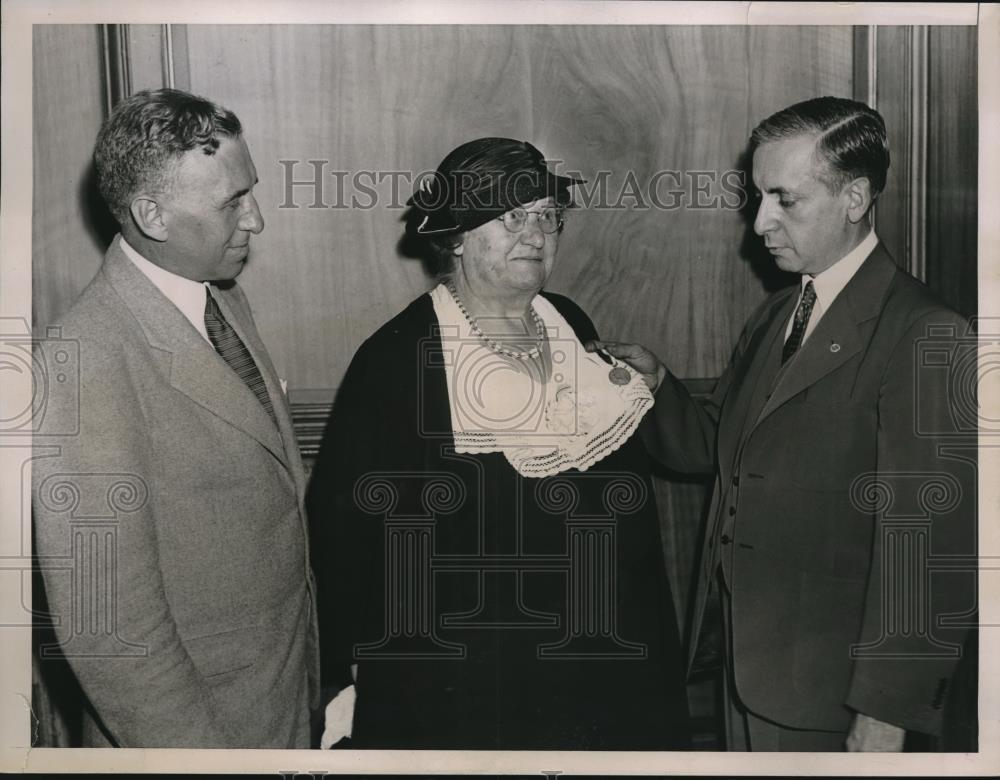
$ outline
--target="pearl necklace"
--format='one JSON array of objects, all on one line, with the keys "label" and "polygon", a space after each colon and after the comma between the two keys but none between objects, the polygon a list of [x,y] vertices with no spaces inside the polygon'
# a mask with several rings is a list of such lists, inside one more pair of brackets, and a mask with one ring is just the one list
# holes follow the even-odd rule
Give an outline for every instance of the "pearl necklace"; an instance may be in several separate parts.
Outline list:
[{"label": "pearl necklace", "polygon": [[453,299],[467,321],[474,334],[478,337],[494,352],[514,359],[525,361],[538,358],[541,353],[540,348],[545,335],[545,325],[532,307],[529,308],[536,330],[536,345],[526,351],[518,351],[507,348],[499,342],[487,336],[480,328],[463,303],[453,283],[448,281],[447,288]]}]

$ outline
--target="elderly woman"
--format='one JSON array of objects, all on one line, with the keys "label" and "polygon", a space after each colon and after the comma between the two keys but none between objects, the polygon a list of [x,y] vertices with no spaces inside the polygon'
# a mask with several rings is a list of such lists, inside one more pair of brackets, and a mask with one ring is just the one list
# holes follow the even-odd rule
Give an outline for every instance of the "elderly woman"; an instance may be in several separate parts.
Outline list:
[{"label": "elderly woman", "polygon": [[574,179],[554,175],[531,143],[485,137],[455,149],[413,195],[408,230],[432,242],[440,283],[373,334],[358,350],[341,385],[308,496],[319,601],[324,683],[328,696],[326,743],[350,732],[343,746],[374,748],[663,750],[690,747],[683,666],[645,450],[633,432],[654,401],[640,376],[610,358],[586,353],[581,343],[597,337],[592,321],[567,297],[541,292],[552,270]]}]

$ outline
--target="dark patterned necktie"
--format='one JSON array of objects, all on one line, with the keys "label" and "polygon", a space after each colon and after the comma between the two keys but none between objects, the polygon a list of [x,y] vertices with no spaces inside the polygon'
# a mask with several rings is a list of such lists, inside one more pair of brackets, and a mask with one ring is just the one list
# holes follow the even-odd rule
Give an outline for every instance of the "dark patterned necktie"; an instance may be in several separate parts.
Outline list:
[{"label": "dark patterned necktie", "polygon": [[802,342],[816,298],[813,282],[810,280],[806,285],[794,317],[792,330],[783,347],[782,360],[783,364],[796,352]]},{"label": "dark patterned necktie", "polygon": [[277,422],[272,403],[260,372],[247,348],[230,324],[226,320],[210,292],[206,288],[206,303],[204,317],[207,334],[212,344],[218,353],[254,394],[277,426]]}]

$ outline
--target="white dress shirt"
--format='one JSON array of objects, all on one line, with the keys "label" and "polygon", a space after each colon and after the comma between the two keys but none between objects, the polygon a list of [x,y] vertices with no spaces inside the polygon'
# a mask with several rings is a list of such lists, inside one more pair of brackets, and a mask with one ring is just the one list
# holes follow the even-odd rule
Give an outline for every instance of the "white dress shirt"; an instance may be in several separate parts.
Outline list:
[{"label": "white dress shirt", "polygon": [[202,337],[211,344],[204,322],[207,290],[206,283],[191,280],[168,271],[146,259],[125,240],[123,235],[120,240],[120,245],[124,253],[130,260],[180,311],[191,323]]},{"label": "white dress shirt", "polygon": [[[833,302],[878,244],[878,239],[873,229],[850,253],[816,276],[806,275],[801,276],[799,303],[808,281],[812,281],[816,295],[816,299],[802,339],[803,344]],[[786,326],[785,339],[789,338],[794,322],[794,313],[798,308],[798,302]]]}]

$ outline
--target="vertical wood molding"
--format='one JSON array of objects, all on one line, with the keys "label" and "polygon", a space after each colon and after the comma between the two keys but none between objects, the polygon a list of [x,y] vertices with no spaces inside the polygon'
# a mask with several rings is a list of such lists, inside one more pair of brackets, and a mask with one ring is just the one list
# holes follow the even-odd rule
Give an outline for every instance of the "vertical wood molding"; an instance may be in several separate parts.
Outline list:
[{"label": "vertical wood molding", "polygon": [[926,235],[925,268],[927,285],[965,316],[975,315],[978,310],[978,265],[977,214],[981,208],[989,208],[977,198],[979,153],[987,141],[979,136],[977,92],[979,84],[977,73],[977,28],[970,26],[938,26],[928,28],[928,60],[926,184]]},{"label": "vertical wood molding", "polygon": [[188,89],[190,81],[186,29],[184,25],[144,25],[109,24],[100,26],[105,87],[105,108],[108,114],[120,100],[138,90],[165,87]]},{"label": "vertical wood molding", "polygon": [[876,39],[867,43],[871,57],[870,69],[869,104],[881,113],[886,123],[892,161],[886,191],[880,195],[875,223],[880,237],[884,240],[900,266],[918,279],[927,279],[927,189],[929,113],[929,28],[925,26],[885,26],[870,28],[869,35]]},{"label": "vertical wood molding", "polygon": [[854,99],[865,103],[875,109],[877,105],[878,47],[877,26],[854,26],[853,37],[853,95]]},{"label": "vertical wood molding", "polygon": [[164,23],[161,27],[161,58],[163,66],[163,78],[164,86],[171,88],[175,88],[175,70],[173,44],[172,25]]},{"label": "vertical wood molding", "polygon": [[[877,26],[855,26],[853,45],[853,93],[854,99],[864,103],[873,109],[878,110],[878,43]],[[877,230],[877,215],[878,201],[870,209],[872,226]]]},{"label": "vertical wood molding", "polygon": [[165,36],[169,41],[169,51],[172,82],[168,85],[178,89],[189,91],[191,87],[187,25],[164,25],[166,30]]},{"label": "vertical wood molding", "polygon": [[105,111],[108,115],[117,103],[132,93],[131,74],[131,57],[128,33],[128,25],[106,24],[101,26],[102,58],[104,73]]},{"label": "vertical wood molding", "polygon": [[867,29],[867,59],[869,66],[866,81],[866,85],[868,92],[868,99],[870,107],[877,109],[878,93],[878,46],[877,27],[870,25]]},{"label": "vertical wood molding", "polygon": [[910,198],[909,223],[909,242],[910,249],[909,272],[922,281],[926,280],[927,211],[928,97],[928,27],[915,25],[911,28],[910,61],[910,152],[908,173]]}]

